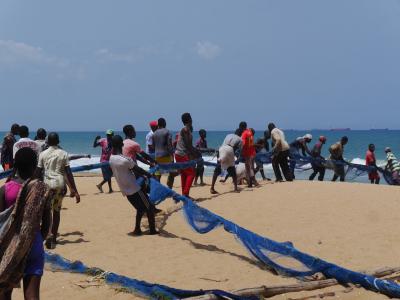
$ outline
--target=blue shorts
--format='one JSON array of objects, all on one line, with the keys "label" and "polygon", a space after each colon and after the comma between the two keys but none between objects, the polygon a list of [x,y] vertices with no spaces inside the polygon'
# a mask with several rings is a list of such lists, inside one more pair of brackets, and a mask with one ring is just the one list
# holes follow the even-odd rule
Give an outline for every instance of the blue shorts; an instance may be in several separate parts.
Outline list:
[{"label": "blue shorts", "polygon": [[24,276],[31,276],[33,275],[42,276],[43,274],[44,265],[45,259],[43,243],[43,239],[40,231],[36,233],[32,247],[28,255],[28,256],[24,272]]},{"label": "blue shorts", "polygon": [[113,175],[111,167],[108,165],[101,167],[102,175],[103,175],[103,179],[107,181],[111,179]]}]

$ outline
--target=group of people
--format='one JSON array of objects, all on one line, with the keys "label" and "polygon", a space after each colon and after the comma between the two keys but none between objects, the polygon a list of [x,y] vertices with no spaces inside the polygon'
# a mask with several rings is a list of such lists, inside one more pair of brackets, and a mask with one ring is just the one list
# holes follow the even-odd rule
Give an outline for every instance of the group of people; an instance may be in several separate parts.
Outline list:
[{"label": "group of people", "polygon": [[[25,268],[12,280],[8,277],[7,260],[0,260],[0,300],[11,299],[12,290],[19,279],[23,278],[25,299],[39,299],[40,282],[44,265],[44,245],[50,249],[56,248],[62,202],[68,187],[72,196],[79,204],[80,198],[68,161],[73,158],[59,146],[60,142],[58,134],[54,132],[48,133],[43,129],[38,129],[35,140],[29,139],[29,130],[27,126],[14,124],[4,139],[1,151],[1,164],[4,170],[12,170],[12,173],[0,190],[0,255],[19,248],[19,264]],[[124,138],[115,134],[113,130],[107,130],[105,139],[97,136],[93,143],[93,147],[101,147],[101,156],[103,180],[96,187],[102,193],[104,184],[108,183],[108,192],[113,193],[111,177],[115,178],[121,192],[136,210],[136,218],[131,236],[143,235],[140,222],[146,213],[149,225],[149,235],[158,234],[155,222],[155,215],[160,211],[149,201],[149,179],[154,178],[161,180],[162,172],[157,168],[151,173],[139,167],[137,161],[144,163],[151,169],[161,164],[187,163],[187,167],[168,171],[167,185],[172,189],[176,175],[180,175],[183,196],[190,197],[190,191],[193,184],[204,185],[204,165],[201,159],[203,153],[210,153],[207,142],[207,133],[203,128],[199,132],[200,138],[193,144],[193,121],[189,112],[181,115],[182,129],[173,137],[163,117],[149,123],[150,130],[146,137],[146,147],[144,151],[136,140],[135,126],[128,124],[122,127]],[[326,160],[322,155],[322,150],[327,141],[326,137],[321,136],[310,151],[309,145],[314,138],[309,133],[288,144],[283,131],[270,122],[263,138],[255,140],[255,131],[247,126],[247,122],[241,122],[235,132],[226,135],[222,144],[216,151],[217,163],[212,178],[210,191],[213,195],[218,193],[215,187],[218,177],[224,172],[227,178],[232,177],[235,192],[240,192],[239,185],[245,182],[249,188],[260,186],[255,177],[259,171],[263,180],[271,180],[265,176],[262,161],[256,156],[270,157],[277,182],[294,181],[295,175],[296,161],[305,157],[311,158],[313,172],[308,179],[313,180],[318,174],[318,180],[324,181],[326,167],[334,170],[333,180],[345,181],[344,147],[348,142],[346,135],[329,147],[330,157]],[[18,239],[9,239],[10,233],[3,228],[15,228],[18,224],[14,226],[4,226],[5,222],[18,222],[18,218],[11,220],[5,217],[17,206],[28,206],[37,201],[37,213],[23,216],[20,221],[32,225],[31,242],[23,247],[18,246]],[[390,148],[386,148],[387,162],[385,171],[391,173],[394,184],[400,184],[400,164]],[[375,156],[375,146],[370,143],[366,156],[366,166],[374,167],[369,172],[370,183],[379,184],[380,178]],[[190,162],[194,160],[198,163],[194,166]],[[29,237],[21,235],[20,239]]]},{"label": "group of people", "polygon": [[[69,154],[59,147],[60,140],[58,134],[54,132],[47,134],[44,129],[39,129],[35,140],[29,139],[29,130],[27,126],[14,124],[4,139],[1,155],[1,163],[4,170],[12,169],[12,173],[8,178],[6,182],[0,189],[0,214],[7,216],[14,209],[17,216],[19,212],[29,211],[28,207],[35,209],[35,213],[26,213],[17,218],[0,218],[2,223],[0,227],[0,252],[2,256],[0,263],[0,299],[11,299],[13,287],[18,283],[18,276],[12,279],[4,280],[10,274],[9,267],[6,253],[19,251],[19,255],[15,254],[13,264],[25,267],[19,271],[23,279],[25,299],[39,299],[40,282],[44,266],[44,245],[49,249],[55,249],[60,221],[60,215],[63,199],[66,194],[68,185],[72,197],[76,197],[76,202],[80,203],[80,197],[69,164]],[[15,231],[25,225],[32,231],[33,235],[27,235],[28,230],[21,230],[20,235]],[[13,239],[9,239],[12,234],[16,235]],[[15,139],[19,134],[20,140]],[[46,193],[38,193],[45,190]],[[40,197],[34,197],[40,194]]]}]

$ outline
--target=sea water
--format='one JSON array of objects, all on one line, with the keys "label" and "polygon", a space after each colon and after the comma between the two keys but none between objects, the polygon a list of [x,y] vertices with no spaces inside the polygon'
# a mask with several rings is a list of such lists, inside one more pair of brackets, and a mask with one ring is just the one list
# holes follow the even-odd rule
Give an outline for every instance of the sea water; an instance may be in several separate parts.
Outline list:
[{"label": "sea water", "polygon": [[[329,157],[328,149],[330,145],[340,140],[343,135],[349,137],[349,142],[345,147],[345,151],[344,156],[347,161],[359,164],[365,164],[365,154],[370,143],[374,143],[376,147],[376,157],[379,165],[385,164],[385,158],[384,147],[391,147],[394,154],[400,158],[400,130],[345,130],[341,131],[325,130],[285,130],[286,139],[290,143],[297,138],[307,133],[313,134],[313,140],[309,146],[311,149],[321,135],[327,137],[327,142],[322,151],[324,157]],[[59,132],[61,144],[59,145],[68,152],[72,154],[88,154],[92,155],[92,159],[81,159],[70,162],[72,166],[95,163],[99,161],[101,149],[93,147],[93,143],[96,136],[100,136],[105,137],[105,132]],[[227,134],[234,132],[232,131],[207,131],[207,137],[208,147],[218,149]],[[148,132],[138,131],[136,140],[145,150],[145,137]],[[296,171],[296,179],[304,179],[308,178],[310,171]],[[272,169],[270,165],[266,165],[264,168],[268,177],[274,178]],[[367,176],[361,176],[351,180],[358,182],[368,182]],[[263,131],[256,131],[255,140],[263,137]],[[210,161],[216,162],[216,157],[207,156],[203,159]],[[206,175],[211,175],[213,168],[206,168]],[[198,138],[198,131],[194,131],[194,143]],[[332,174],[328,171],[325,178],[331,179]],[[1,140],[5,133],[0,131]],[[115,133],[124,136],[120,131]],[[348,179],[353,177],[350,173]],[[174,137],[176,132],[172,132]],[[30,138],[34,138],[33,133]]]}]

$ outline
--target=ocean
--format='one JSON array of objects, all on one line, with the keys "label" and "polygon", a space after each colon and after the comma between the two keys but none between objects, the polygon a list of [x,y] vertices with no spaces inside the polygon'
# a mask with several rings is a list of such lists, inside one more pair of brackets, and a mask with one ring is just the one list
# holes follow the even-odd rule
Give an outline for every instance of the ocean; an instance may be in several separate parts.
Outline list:
[{"label": "ocean", "polygon": [[[370,143],[374,143],[376,147],[376,154],[378,165],[384,164],[385,160],[384,147],[391,147],[395,155],[400,156],[400,130],[345,130],[341,131],[321,130],[284,130],[288,143],[307,133],[311,133],[313,137],[312,145],[317,141],[319,136],[323,135],[327,137],[327,142],[323,150],[323,154],[326,158],[329,154],[328,151],[329,145],[336,142],[344,135],[348,136],[349,142],[345,149],[345,159],[354,163],[361,164],[365,164],[365,154]],[[94,138],[98,135],[105,137],[105,132],[59,132],[61,145],[66,151],[72,154],[78,154],[83,153],[92,155],[92,159],[79,159],[70,164],[74,166],[78,165],[98,162],[100,153],[100,148],[93,148],[93,144]],[[209,148],[218,148],[222,142],[224,138],[231,131],[207,131],[207,139]],[[136,140],[145,148],[145,137],[148,132],[138,131]],[[304,179],[309,176],[309,172],[302,171],[295,175],[299,179]],[[265,170],[268,176],[273,178],[273,174],[271,166],[265,166]],[[352,180],[358,182],[368,182],[366,176],[362,176]],[[255,138],[263,137],[263,131],[256,131]],[[215,157],[204,157],[205,160],[215,161]],[[194,134],[194,140],[199,139],[197,130]],[[332,174],[328,171],[325,178],[330,179]],[[212,169],[206,170],[206,175],[211,175]],[[0,132],[1,141],[6,132]],[[120,131],[115,133],[123,135]],[[34,138],[33,133],[30,138]]]}]

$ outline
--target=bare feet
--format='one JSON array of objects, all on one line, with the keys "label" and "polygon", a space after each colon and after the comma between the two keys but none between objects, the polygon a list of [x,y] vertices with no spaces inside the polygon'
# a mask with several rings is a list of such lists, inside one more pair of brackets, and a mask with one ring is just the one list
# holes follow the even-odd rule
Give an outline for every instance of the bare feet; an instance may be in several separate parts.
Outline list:
[{"label": "bare feet", "polygon": [[140,230],[134,230],[134,231],[127,234],[130,236],[141,236],[142,235],[142,231]]},{"label": "bare feet", "polygon": [[101,193],[103,193],[103,190],[101,185],[96,185],[96,186],[100,192]]},{"label": "bare feet", "polygon": [[211,188],[210,191],[211,194],[218,194],[218,193],[215,189]]}]

